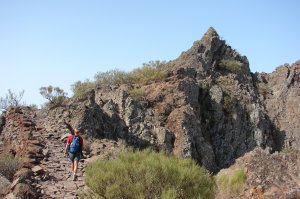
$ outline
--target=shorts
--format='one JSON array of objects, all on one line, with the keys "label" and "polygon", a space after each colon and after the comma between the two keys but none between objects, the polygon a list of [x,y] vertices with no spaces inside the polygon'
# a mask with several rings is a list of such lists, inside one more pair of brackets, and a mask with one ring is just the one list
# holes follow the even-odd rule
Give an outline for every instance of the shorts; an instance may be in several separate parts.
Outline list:
[{"label": "shorts", "polygon": [[74,154],[69,152],[68,155],[69,153],[69,158],[71,162],[72,160],[72,162],[76,160],[78,163],[81,158],[81,154],[82,153],[78,152]]}]

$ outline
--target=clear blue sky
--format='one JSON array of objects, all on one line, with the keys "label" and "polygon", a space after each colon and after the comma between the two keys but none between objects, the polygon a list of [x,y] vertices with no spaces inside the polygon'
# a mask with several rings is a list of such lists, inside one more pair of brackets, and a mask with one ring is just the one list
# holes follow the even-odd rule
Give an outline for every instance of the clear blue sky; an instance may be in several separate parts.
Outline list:
[{"label": "clear blue sky", "polygon": [[71,95],[70,86],[78,80],[92,79],[97,72],[117,69],[129,71],[151,60],[172,60],[179,56],[181,52],[190,48],[195,40],[199,40],[210,26],[214,27],[222,38],[235,49],[249,58],[251,72],[271,72],[278,66],[285,63],[292,63],[300,59],[300,0],[251,0],[247,1],[235,0],[204,1],[198,0],[151,0],[145,1],[141,0],[111,1],[99,0],[0,0],[0,96],[4,97],[9,88],[16,93],[25,89],[24,100],[27,104],[41,104],[46,101],[39,95],[39,87],[48,85],[59,86]]}]

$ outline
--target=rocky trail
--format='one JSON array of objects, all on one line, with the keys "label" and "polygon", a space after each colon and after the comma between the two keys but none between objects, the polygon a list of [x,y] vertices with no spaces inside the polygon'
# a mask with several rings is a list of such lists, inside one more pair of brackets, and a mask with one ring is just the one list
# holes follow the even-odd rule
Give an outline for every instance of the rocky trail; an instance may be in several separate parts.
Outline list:
[{"label": "rocky trail", "polygon": [[77,178],[73,181],[71,173],[71,163],[64,153],[67,137],[71,135],[70,127],[62,120],[57,120],[25,107],[22,109],[10,109],[6,115],[5,125],[3,130],[5,133],[1,134],[0,140],[6,140],[0,143],[0,151],[7,153],[11,153],[22,159],[21,168],[15,173],[11,182],[0,176],[0,186],[2,178],[6,180],[0,193],[0,199],[3,195],[5,199],[22,198],[31,198],[52,199],[56,198],[61,199],[69,199],[82,198],[88,189],[84,182],[85,175],[84,170],[88,162],[97,159],[105,160],[113,158],[118,151],[124,147],[124,142],[107,139],[95,139],[92,141],[83,134],[84,142],[83,153],[86,159],[81,159],[79,163],[77,174]]},{"label": "rocky trail", "polygon": [[[43,175],[40,175],[35,178],[37,184],[36,186],[40,191],[43,196],[40,198],[61,198],[70,199],[77,198],[76,196],[80,190],[84,188],[84,175],[83,169],[85,165],[84,159],[80,161],[76,181],[73,181],[70,174],[70,162],[64,154],[65,143],[61,141],[61,135],[57,132],[50,132],[43,135],[44,140],[45,144],[45,148],[43,152],[46,157],[42,160],[39,166],[41,167]],[[40,136],[38,132],[36,136]],[[39,168],[37,167],[37,174]]]}]

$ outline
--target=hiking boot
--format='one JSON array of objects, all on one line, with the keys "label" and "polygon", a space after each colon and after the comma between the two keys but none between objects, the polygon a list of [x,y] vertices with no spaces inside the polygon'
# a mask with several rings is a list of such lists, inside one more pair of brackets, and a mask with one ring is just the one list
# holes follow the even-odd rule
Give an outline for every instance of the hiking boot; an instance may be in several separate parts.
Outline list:
[{"label": "hiking boot", "polygon": [[73,174],[72,179],[74,182],[76,179],[76,174]]},{"label": "hiking boot", "polygon": [[68,172],[67,174],[67,178],[70,178],[72,176],[72,172]]}]

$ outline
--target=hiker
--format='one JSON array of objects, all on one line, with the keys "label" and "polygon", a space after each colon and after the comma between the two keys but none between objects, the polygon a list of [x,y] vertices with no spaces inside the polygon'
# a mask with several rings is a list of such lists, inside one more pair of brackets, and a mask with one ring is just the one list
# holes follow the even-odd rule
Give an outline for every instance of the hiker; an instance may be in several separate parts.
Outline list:
[{"label": "hiker", "polygon": [[65,154],[68,156],[72,163],[71,166],[71,171],[73,182],[76,178],[76,175],[78,167],[79,160],[83,157],[82,151],[83,143],[83,139],[80,135],[79,137],[79,131],[76,127],[74,130],[74,135],[69,136],[66,143]]}]

